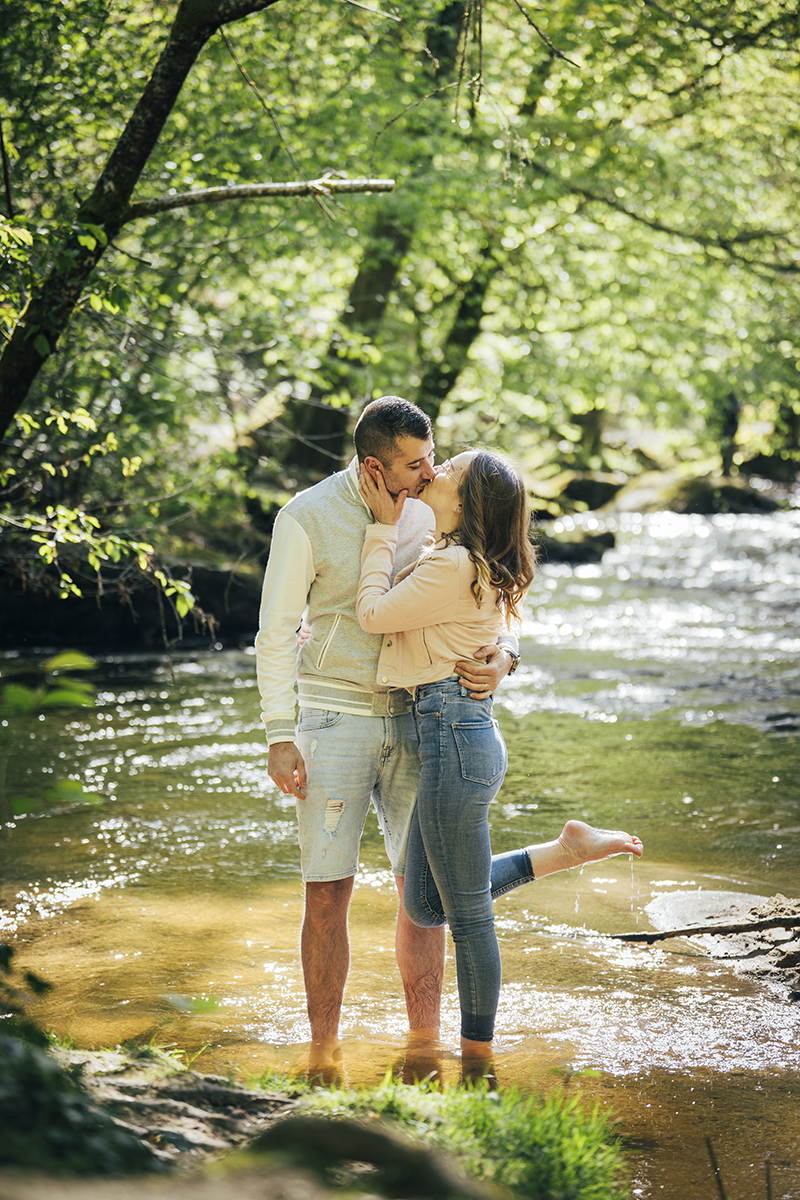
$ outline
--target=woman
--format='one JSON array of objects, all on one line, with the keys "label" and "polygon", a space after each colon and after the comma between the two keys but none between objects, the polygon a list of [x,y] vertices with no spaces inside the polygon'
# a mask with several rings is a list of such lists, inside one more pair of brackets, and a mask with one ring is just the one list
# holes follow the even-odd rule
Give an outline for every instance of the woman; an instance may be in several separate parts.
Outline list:
[{"label": "woman", "polygon": [[377,680],[387,686],[406,686],[413,692],[421,765],[418,801],[408,837],[403,904],[412,921],[421,926],[448,924],[454,941],[461,1014],[461,1041],[464,1058],[489,1056],[501,981],[500,953],[494,928],[493,898],[543,875],[622,852],[642,855],[641,841],[624,833],[598,830],[577,821],[568,822],[557,841],[492,856],[488,823],[489,806],[501,786],[507,763],[506,748],[492,712],[492,699],[474,700],[454,673],[456,660],[474,657],[475,648],[494,643],[503,626],[519,622],[521,605],[533,577],[534,555],[528,537],[530,514],[522,480],[499,455],[468,449],[442,465],[420,497],[433,511],[436,538],[417,563],[391,583],[397,527],[407,493],[391,496],[380,473],[361,470],[359,487],[377,523],[367,528],[356,611],[363,629],[385,635]]}]

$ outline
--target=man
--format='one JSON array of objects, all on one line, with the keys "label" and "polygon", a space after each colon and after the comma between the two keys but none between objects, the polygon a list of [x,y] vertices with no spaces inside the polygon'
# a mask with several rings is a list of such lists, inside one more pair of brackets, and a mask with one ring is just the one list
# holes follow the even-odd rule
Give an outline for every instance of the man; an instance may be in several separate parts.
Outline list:
[{"label": "man", "polygon": [[[296,796],[305,897],[301,951],[312,1039],[312,1065],[332,1064],[337,1056],[339,1019],[349,960],[347,917],[363,828],[371,802],[375,807],[401,898],[407,830],[416,797],[419,766],[409,693],[376,680],[382,637],[362,631],[354,614],[365,528],[373,519],[358,490],[358,470],[355,458],[346,469],[292,498],[277,516],[264,583],[259,634],[256,641],[261,708],[269,745],[268,773],[283,793]],[[433,441],[429,419],[420,409],[399,397],[386,396],[366,406],[356,426],[355,441],[360,469],[382,476],[390,493],[409,492],[400,524],[395,571],[415,562],[432,526],[432,511],[417,500],[435,474]],[[405,991],[410,1029],[421,1038],[437,1036],[444,956],[444,930],[417,928],[399,905],[395,952]],[[476,660],[457,664],[462,680],[480,697],[490,694],[516,661],[514,638],[509,638],[510,651],[497,646],[476,648]],[[304,617],[311,634],[298,651],[295,633]],[[297,732],[294,725],[294,681],[301,711]]]}]

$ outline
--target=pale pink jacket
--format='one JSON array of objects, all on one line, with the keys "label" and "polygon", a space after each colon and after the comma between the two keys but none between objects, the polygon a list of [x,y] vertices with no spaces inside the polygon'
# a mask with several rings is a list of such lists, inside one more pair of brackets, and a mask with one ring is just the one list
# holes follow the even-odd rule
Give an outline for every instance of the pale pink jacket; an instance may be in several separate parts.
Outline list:
[{"label": "pale pink jacket", "polygon": [[366,529],[356,609],[359,622],[364,631],[384,634],[377,675],[378,684],[413,689],[414,685],[437,681],[455,674],[455,661],[473,659],[478,648],[494,643],[506,624],[496,604],[497,590],[485,594],[480,608],[470,587],[477,573],[465,547],[438,545],[414,566],[398,574],[394,586],[390,585],[398,527],[376,523]]}]

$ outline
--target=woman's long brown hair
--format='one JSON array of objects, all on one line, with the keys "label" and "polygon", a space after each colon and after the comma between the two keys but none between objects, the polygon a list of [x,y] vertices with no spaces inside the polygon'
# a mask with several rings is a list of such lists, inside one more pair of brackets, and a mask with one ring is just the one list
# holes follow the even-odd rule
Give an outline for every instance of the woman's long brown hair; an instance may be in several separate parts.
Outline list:
[{"label": "woman's long brown hair", "polygon": [[531,511],[523,482],[515,470],[499,455],[493,452],[480,450],[471,461],[461,480],[462,523],[452,539],[466,548],[478,572],[471,588],[479,606],[486,591],[493,588],[498,590],[497,604],[503,610],[507,622],[521,619],[521,605],[534,576],[536,553],[529,537]]}]

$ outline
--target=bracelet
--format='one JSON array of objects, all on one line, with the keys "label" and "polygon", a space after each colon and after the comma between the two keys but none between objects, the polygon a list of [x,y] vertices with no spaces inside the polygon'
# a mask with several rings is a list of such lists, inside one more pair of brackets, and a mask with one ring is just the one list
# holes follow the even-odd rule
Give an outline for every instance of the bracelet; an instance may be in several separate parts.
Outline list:
[{"label": "bracelet", "polygon": [[512,657],[512,665],[507,673],[507,677],[515,673],[519,665],[521,658],[519,654],[507,647],[503,647],[506,653]]}]

